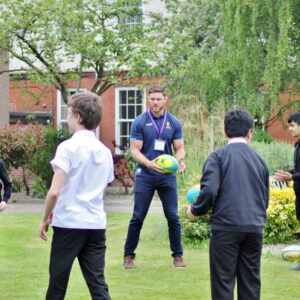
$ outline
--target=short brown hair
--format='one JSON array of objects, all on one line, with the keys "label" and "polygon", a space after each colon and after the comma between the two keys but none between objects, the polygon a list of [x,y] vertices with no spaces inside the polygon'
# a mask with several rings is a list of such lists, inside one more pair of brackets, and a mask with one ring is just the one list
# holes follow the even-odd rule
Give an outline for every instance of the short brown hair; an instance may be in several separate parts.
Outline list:
[{"label": "short brown hair", "polygon": [[165,89],[163,86],[157,85],[153,85],[155,86],[150,87],[149,92],[149,94],[154,93],[162,93],[165,98],[166,94]]},{"label": "short brown hair", "polygon": [[103,114],[103,106],[102,99],[98,95],[91,92],[78,92],[80,93],[73,94],[70,98],[68,102],[68,107],[72,108],[73,113],[78,113],[82,119],[81,123],[86,129],[91,130],[97,128],[101,121]]}]

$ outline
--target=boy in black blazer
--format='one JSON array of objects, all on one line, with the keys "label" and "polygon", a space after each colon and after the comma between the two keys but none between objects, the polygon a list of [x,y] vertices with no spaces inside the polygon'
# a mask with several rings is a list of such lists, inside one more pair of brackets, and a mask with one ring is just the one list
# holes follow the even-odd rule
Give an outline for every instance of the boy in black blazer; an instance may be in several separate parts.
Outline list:
[{"label": "boy in black blazer", "polygon": [[[289,115],[288,120],[288,128],[292,136],[298,140],[295,144],[294,157],[294,168],[288,171],[278,170],[277,171],[274,176],[276,180],[281,181],[289,181],[293,180],[294,182],[293,188],[296,196],[295,207],[297,220],[300,220],[300,112],[298,111]],[[300,264],[296,266],[289,269],[293,270],[300,270]]]},{"label": "boy in black blazer", "polygon": [[260,300],[260,262],[262,246],[263,230],[266,221],[269,196],[269,173],[265,163],[248,145],[252,137],[254,123],[253,118],[246,110],[233,110],[226,114],[224,122],[226,135],[229,140],[227,144],[211,153],[204,165],[201,181],[201,192],[197,200],[188,210],[188,216],[190,220],[196,220],[198,216],[203,215],[212,207],[210,250],[211,293],[213,300],[233,300],[235,283],[237,281],[238,300]]}]

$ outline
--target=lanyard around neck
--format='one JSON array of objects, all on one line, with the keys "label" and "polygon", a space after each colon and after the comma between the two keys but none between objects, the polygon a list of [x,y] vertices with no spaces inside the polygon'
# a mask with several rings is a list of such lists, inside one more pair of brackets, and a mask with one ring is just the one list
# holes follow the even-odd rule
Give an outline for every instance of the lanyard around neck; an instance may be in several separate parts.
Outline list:
[{"label": "lanyard around neck", "polygon": [[159,140],[161,135],[161,134],[165,126],[167,114],[166,110],[164,113],[164,119],[161,127],[160,130],[158,128],[150,112],[150,109],[148,109],[148,113],[149,117],[150,118],[152,123],[156,130],[159,136]]}]

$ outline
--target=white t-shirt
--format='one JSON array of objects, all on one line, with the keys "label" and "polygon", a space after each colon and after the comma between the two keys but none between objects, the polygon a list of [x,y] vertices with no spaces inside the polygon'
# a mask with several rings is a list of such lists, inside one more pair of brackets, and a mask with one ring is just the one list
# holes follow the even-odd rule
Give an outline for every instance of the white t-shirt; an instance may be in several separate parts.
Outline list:
[{"label": "white t-shirt", "polygon": [[54,211],[52,225],[63,228],[84,229],[106,229],[106,216],[103,206],[103,195],[108,183],[114,180],[112,156],[110,150],[97,139],[93,131],[87,130],[80,130],[74,134],[71,138],[63,142],[58,146],[55,157],[51,162],[53,169],[60,168],[68,175],[65,183],[60,191]]}]

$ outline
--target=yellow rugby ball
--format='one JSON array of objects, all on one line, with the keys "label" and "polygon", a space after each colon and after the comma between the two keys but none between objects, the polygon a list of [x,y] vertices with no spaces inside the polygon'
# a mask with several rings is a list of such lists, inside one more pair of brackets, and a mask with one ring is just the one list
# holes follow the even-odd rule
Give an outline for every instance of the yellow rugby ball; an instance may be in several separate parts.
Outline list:
[{"label": "yellow rugby ball", "polygon": [[171,174],[177,171],[179,167],[178,161],[172,156],[170,155],[165,154],[158,156],[155,160],[156,165],[157,165],[163,169],[164,173],[169,174]]},{"label": "yellow rugby ball", "polygon": [[282,251],[282,258],[289,261],[293,261],[300,260],[300,246],[296,245],[292,245],[285,247]]}]

